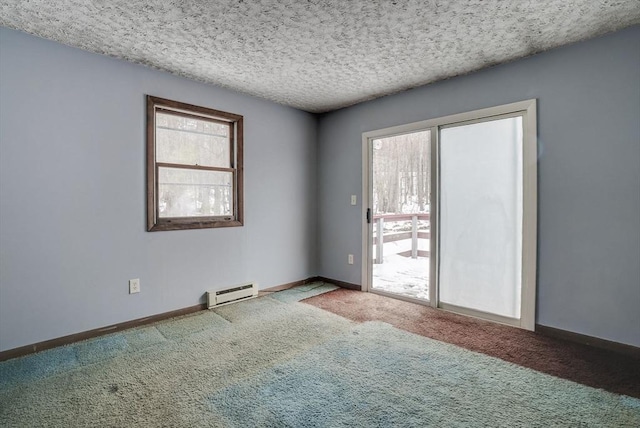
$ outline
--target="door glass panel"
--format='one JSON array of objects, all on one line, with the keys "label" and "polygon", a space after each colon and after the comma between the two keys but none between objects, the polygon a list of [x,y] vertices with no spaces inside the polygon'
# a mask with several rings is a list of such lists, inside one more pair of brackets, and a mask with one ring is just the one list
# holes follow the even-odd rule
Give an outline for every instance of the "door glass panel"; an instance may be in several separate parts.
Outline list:
[{"label": "door glass panel", "polygon": [[372,289],[394,293],[413,298],[428,300],[429,292],[430,206],[430,130],[372,140],[373,212],[373,234],[371,253],[373,258]]},{"label": "door glass panel", "polygon": [[521,116],[444,128],[440,130],[440,231],[439,294],[441,302],[511,318],[520,318],[521,306],[522,220],[523,181],[522,166],[523,126]]}]

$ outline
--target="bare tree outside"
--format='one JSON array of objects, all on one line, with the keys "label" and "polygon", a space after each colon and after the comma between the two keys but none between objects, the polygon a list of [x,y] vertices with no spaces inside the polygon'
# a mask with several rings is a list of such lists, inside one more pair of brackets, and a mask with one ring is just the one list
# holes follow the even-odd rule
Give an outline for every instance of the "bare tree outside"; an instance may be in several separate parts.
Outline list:
[{"label": "bare tree outside", "polygon": [[373,209],[375,214],[404,213],[422,213],[429,212],[430,188],[430,131],[425,131],[373,140],[373,191]]},{"label": "bare tree outside", "polygon": [[[230,126],[226,124],[179,115],[159,113],[156,116],[156,157],[158,162],[198,166],[231,168]],[[159,217],[232,216],[233,208],[233,172],[213,171],[160,167],[158,172],[159,210]]]},{"label": "bare tree outside", "polygon": [[431,166],[430,153],[430,130],[405,134],[372,140],[373,154],[372,158],[374,241],[373,288],[420,299],[428,299],[428,266],[430,230]]}]

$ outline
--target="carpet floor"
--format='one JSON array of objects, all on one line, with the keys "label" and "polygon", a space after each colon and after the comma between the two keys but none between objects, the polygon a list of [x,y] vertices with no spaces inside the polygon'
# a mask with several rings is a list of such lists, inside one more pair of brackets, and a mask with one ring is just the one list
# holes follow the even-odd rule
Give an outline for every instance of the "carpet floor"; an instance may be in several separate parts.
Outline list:
[{"label": "carpet floor", "polygon": [[357,322],[382,321],[409,332],[452,344],[558,377],[612,392],[640,398],[640,359],[593,347],[552,338],[524,330],[434,309],[430,307],[373,294],[343,289],[338,290],[304,300],[304,302]]},{"label": "carpet floor", "polygon": [[586,386],[457,346],[408,332],[381,321],[357,322],[303,302],[341,292],[328,284],[314,284],[105,336],[0,363],[0,427],[392,427],[538,427],[571,426],[594,427],[640,427],[640,399]]}]

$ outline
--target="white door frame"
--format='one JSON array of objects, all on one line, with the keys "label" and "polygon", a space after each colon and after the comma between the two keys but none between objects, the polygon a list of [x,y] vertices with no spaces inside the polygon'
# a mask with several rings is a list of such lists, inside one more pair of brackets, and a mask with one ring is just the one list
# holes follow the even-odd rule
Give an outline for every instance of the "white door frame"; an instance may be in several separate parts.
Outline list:
[{"label": "white door frame", "polygon": [[[364,222],[362,228],[362,290],[412,302],[436,307],[437,300],[435,294],[437,288],[433,286],[436,276],[436,259],[433,255],[437,254],[436,247],[437,239],[435,235],[437,234],[435,225],[437,221],[434,214],[434,204],[437,200],[436,174],[434,167],[436,163],[434,153],[436,149],[437,127],[428,124],[432,121],[423,121],[362,133],[362,156],[363,162],[362,167],[363,173],[362,206]],[[419,132],[430,131],[431,157],[431,200],[429,201],[430,209],[430,249],[429,300],[424,300],[372,289],[372,242],[373,222],[368,222],[367,213],[373,214],[370,201],[373,197],[373,182],[371,174],[372,156],[372,140],[377,139]]]},{"label": "white door frame", "polygon": [[[372,208],[372,181],[371,172],[372,148],[371,141],[375,139],[427,130],[431,130],[431,172],[430,231],[431,235],[430,255],[429,302],[419,302],[433,307],[491,320],[533,331],[535,327],[537,248],[537,106],[535,98],[514,103],[467,112],[362,133],[362,218],[364,219],[362,227],[362,291],[371,291],[372,275],[371,263],[372,263],[371,244],[373,223],[367,223],[367,210]],[[519,319],[512,319],[469,309],[440,304],[438,295],[439,237],[439,145],[439,131],[442,127],[463,122],[486,120],[496,116],[510,115],[515,114],[523,117],[523,194],[521,315]],[[398,295],[376,292],[400,298]],[[417,299],[407,298],[403,300],[418,301]]]}]

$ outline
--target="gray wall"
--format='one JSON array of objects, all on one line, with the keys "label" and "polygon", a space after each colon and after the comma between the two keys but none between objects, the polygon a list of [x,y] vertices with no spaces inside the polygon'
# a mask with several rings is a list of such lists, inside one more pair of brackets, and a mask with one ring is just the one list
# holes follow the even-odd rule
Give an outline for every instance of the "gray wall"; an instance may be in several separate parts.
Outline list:
[{"label": "gray wall", "polygon": [[[349,194],[361,194],[361,133],[366,131],[533,98],[538,98],[539,175],[539,226],[537,323],[640,347],[640,51],[640,26],[603,37],[547,52],[533,57],[369,102],[324,115],[319,121],[319,172],[319,267],[320,275],[360,285],[361,241],[361,207],[349,206]],[[350,267],[346,262],[348,253],[356,254],[356,264]]]},{"label": "gray wall", "polygon": [[[136,65],[80,51],[0,27],[0,351],[69,334],[189,306],[202,301],[203,291],[254,280],[263,288],[318,275],[360,284],[361,208],[349,205],[349,194],[361,194],[361,132],[531,98],[538,98],[539,172],[539,232],[538,323],[629,344],[640,346],[640,72],[640,26],[605,37],[545,53],[534,57],[363,104],[322,116],[318,129],[313,115]],[[241,228],[145,233],[144,162],[144,94],[150,94],[245,115],[245,226]],[[142,293],[128,296],[127,279],[140,277]],[[356,254],[356,265],[346,265],[346,254]]]},{"label": "gray wall", "polygon": [[[303,279],[317,274],[315,265],[316,147],[316,117],[300,111],[140,66],[74,49],[0,27],[0,351],[32,343],[201,303],[204,291],[256,280],[263,288]],[[245,227],[235,228],[145,233],[145,93],[240,114],[245,116]],[[141,294],[128,295],[128,279],[141,278]]]}]

